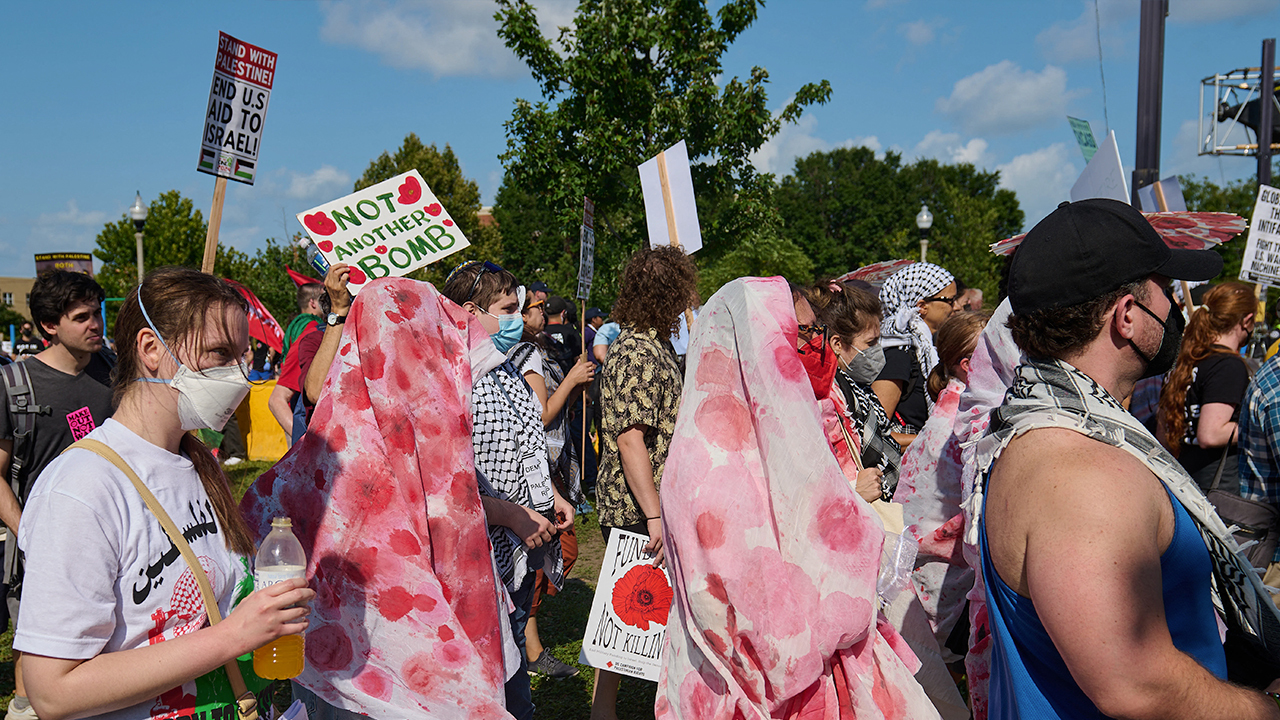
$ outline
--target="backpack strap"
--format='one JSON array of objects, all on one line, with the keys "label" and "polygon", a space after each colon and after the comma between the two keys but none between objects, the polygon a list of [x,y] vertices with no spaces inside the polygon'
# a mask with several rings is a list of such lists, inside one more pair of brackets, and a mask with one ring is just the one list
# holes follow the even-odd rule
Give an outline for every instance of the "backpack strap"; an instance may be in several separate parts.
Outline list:
[{"label": "backpack strap", "polygon": [[0,367],[0,373],[5,389],[6,408],[12,425],[13,439],[9,477],[10,487],[21,502],[25,500],[21,492],[21,482],[25,468],[30,459],[31,441],[37,414],[51,415],[51,407],[36,405],[33,387],[24,360]]},{"label": "backpack strap", "polygon": [[[206,574],[186,539],[163,507],[132,468],[112,448],[97,440],[86,438],[74,443],[66,449],[79,448],[97,454],[111,463],[129,478],[139,494],[157,519],[173,544],[183,557],[199,587],[210,625],[216,624],[222,620],[214,592]],[[258,720],[257,698],[248,690],[235,657],[224,664],[236,700],[240,720]]]}]

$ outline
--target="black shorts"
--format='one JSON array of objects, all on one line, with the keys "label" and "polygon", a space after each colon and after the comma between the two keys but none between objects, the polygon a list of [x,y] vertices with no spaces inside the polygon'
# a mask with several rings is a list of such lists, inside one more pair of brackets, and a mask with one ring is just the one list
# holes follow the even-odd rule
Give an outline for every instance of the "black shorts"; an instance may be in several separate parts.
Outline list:
[{"label": "black shorts", "polygon": [[619,527],[601,525],[601,531],[607,547],[611,531],[617,529],[626,531],[642,535],[648,535],[647,524],[643,522]]}]

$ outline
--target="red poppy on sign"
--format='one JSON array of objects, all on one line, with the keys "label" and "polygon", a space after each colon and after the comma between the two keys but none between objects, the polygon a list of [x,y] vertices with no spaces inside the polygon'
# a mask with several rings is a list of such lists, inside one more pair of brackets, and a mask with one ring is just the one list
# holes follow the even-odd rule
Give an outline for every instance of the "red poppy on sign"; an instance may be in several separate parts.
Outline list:
[{"label": "red poppy on sign", "polygon": [[644,564],[633,567],[614,583],[612,598],[612,607],[615,614],[626,624],[648,632],[650,622],[666,624],[672,602],[673,594],[665,573],[652,565]]}]

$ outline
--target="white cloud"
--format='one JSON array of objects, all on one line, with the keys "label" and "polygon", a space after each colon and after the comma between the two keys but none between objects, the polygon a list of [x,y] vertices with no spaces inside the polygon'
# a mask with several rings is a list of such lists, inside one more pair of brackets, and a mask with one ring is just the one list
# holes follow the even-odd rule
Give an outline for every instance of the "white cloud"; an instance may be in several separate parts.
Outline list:
[{"label": "white cloud", "polygon": [[876,136],[870,136],[850,138],[838,143],[832,143],[818,136],[815,132],[818,122],[817,117],[811,114],[805,114],[795,124],[785,124],[778,134],[765,143],[761,148],[750,156],[751,163],[760,171],[781,175],[789,173],[795,168],[795,159],[807,156],[815,152],[827,151],[840,147],[867,147],[881,156],[882,145]]},{"label": "white cloud", "polygon": [[942,27],[944,21],[934,21],[918,20],[913,22],[903,24],[899,26],[899,33],[903,35],[912,46],[921,46],[934,42],[936,38],[936,31]]},{"label": "white cloud", "polygon": [[1184,23],[1202,23],[1233,19],[1246,19],[1251,16],[1260,16],[1266,13],[1273,13],[1280,9],[1280,0],[1170,0],[1168,21]]},{"label": "white cloud", "polygon": [[1063,143],[1056,143],[1035,151],[1014,157],[1010,162],[996,166],[1000,174],[1000,186],[1015,191],[1025,216],[1025,227],[1031,227],[1048,214],[1061,202],[1069,199],[1070,189],[1078,177],[1080,170],[1071,160],[1069,147]]},{"label": "white cloud", "polygon": [[[320,5],[325,20],[320,32],[323,40],[334,44],[355,46],[379,55],[391,67],[427,70],[437,77],[482,75],[503,76],[518,74],[523,66],[498,36],[494,4],[473,0],[338,0]],[[554,39],[558,34],[556,27],[571,25],[576,4],[568,0],[543,0],[537,3],[539,24],[544,34]]]},{"label": "white cloud", "polygon": [[1035,37],[1042,54],[1051,62],[1066,63],[1085,60],[1096,61],[1098,53],[1099,24],[1101,28],[1104,61],[1108,58],[1115,59],[1125,48],[1125,42],[1132,42],[1132,33],[1121,32],[1123,22],[1138,15],[1139,5],[1128,0],[1101,0],[1096,9],[1093,0],[1087,0],[1081,3],[1082,13],[1073,20],[1056,22]]},{"label": "white cloud", "polygon": [[987,151],[988,145],[987,141],[981,138],[974,138],[962,143],[960,134],[953,133],[945,133],[940,130],[932,130],[914,148],[912,155],[918,158],[935,158],[947,163],[969,163],[982,168],[991,163],[992,158]]},{"label": "white cloud", "polygon": [[938,111],[953,118],[970,135],[1013,133],[1029,129],[1049,120],[1060,120],[1066,112],[1066,102],[1079,94],[1066,91],[1066,71],[1049,64],[1041,72],[1023,70],[1015,62],[1004,60],[956,82],[950,97],[937,99],[936,107]]},{"label": "white cloud", "polygon": [[352,184],[350,176],[346,173],[330,165],[323,165],[310,174],[303,175],[295,172],[291,173],[291,178],[289,186],[286,192],[287,197],[301,200],[315,197],[320,195],[337,197],[343,189]]},{"label": "white cloud", "polygon": [[38,216],[35,225],[40,226],[55,226],[60,225],[83,226],[94,226],[103,225],[107,219],[107,213],[100,211],[92,211],[86,212],[79,209],[76,201],[72,199],[67,201],[66,209],[55,213],[45,213]]}]

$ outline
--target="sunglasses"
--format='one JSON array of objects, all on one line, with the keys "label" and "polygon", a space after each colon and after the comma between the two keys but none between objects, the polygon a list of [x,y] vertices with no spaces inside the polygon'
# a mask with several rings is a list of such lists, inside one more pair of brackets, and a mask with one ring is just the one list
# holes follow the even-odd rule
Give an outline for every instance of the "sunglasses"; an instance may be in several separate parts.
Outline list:
[{"label": "sunglasses", "polygon": [[470,301],[473,297],[478,288],[481,278],[486,272],[497,273],[504,272],[503,268],[494,263],[487,261],[471,260],[461,264],[452,271],[446,279],[446,284],[458,273],[476,264],[483,264],[476,276],[463,303]]},{"label": "sunglasses", "polygon": [[922,302],[941,302],[949,305],[954,306],[959,298],[959,293],[950,297],[934,296],[923,298]]},{"label": "sunglasses", "polygon": [[816,337],[822,337],[825,343],[828,331],[828,326],[821,324],[808,325],[802,324],[798,324],[798,335],[807,342],[811,341]]}]

